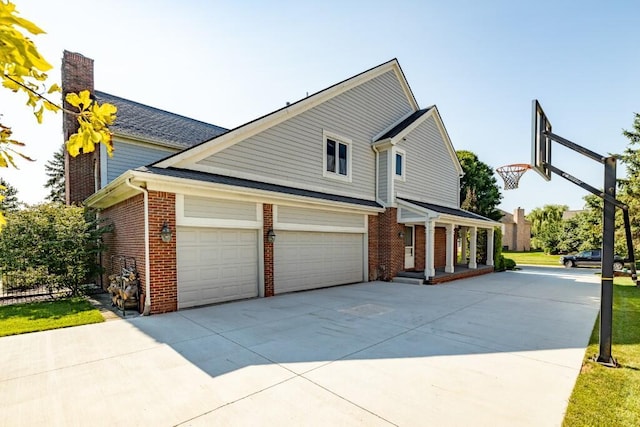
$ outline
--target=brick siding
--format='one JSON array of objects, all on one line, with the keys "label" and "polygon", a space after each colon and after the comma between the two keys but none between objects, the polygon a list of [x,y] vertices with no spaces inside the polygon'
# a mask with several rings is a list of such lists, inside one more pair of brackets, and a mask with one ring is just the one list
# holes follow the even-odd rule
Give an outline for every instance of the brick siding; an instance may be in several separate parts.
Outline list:
[{"label": "brick siding", "polygon": [[[150,262],[151,313],[162,313],[177,310],[177,284],[176,245],[175,194],[164,192],[149,191],[149,228]],[[165,222],[169,225],[173,233],[171,241],[167,243],[163,242],[160,236],[160,232]]]},{"label": "brick siding", "polygon": [[372,281],[380,279],[379,258],[379,215],[368,215],[368,280]]},{"label": "brick siding", "polygon": [[[118,274],[119,264],[112,265],[112,257],[123,256],[134,258],[142,287],[141,291],[144,292],[145,276],[144,224],[144,202],[143,195],[139,194],[106,209],[100,213],[100,217],[104,219],[114,227],[112,232],[105,234],[103,238],[108,251],[102,255],[102,264],[106,271],[103,277],[103,286],[105,290],[109,283],[108,278],[109,274]],[[142,296],[139,311],[142,312],[142,302],[145,296]]]},{"label": "brick siding", "polygon": [[404,226],[397,223],[397,208],[387,208],[384,212],[378,215],[378,261],[379,279],[388,281],[397,275],[398,272],[404,270],[404,239],[399,237],[399,233],[404,230]]},{"label": "brick siding", "polygon": [[273,210],[271,204],[263,204],[263,229],[264,233],[263,237],[264,247],[264,281],[265,291],[264,296],[269,297],[274,295],[274,243],[268,242],[267,237],[268,231],[273,228]]}]

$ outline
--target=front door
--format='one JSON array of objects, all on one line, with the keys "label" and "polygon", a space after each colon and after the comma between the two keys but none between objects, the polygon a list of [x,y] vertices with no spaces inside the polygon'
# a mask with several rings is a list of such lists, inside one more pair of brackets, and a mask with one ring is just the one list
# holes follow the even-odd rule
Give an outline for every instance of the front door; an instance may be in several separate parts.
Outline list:
[{"label": "front door", "polygon": [[404,244],[405,248],[404,265],[404,269],[413,269],[415,266],[415,247],[414,230],[414,226],[405,226],[404,231]]}]

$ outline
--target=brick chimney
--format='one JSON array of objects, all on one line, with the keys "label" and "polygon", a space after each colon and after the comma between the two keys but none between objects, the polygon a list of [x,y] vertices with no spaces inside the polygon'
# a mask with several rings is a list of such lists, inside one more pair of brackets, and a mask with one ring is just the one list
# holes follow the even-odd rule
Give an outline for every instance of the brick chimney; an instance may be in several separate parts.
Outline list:
[{"label": "brick chimney", "polygon": [[[73,158],[65,150],[65,196],[66,204],[82,203],[88,197],[99,189],[100,163],[100,150],[97,146],[93,153],[81,154]],[[62,84],[63,100],[67,93],[88,90],[92,93],[94,92],[94,71],[93,60],[78,53],[71,52],[64,50],[62,64]],[[76,117],[71,114],[63,113],[63,130],[64,142],[68,141],[69,137],[77,131],[78,127]],[[68,109],[74,108],[64,101],[64,107]]]}]

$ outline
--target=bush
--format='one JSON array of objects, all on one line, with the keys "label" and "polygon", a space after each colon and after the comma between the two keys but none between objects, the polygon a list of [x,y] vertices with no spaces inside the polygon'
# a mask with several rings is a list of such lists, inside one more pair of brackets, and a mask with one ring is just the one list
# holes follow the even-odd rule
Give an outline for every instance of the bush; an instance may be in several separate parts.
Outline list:
[{"label": "bush", "polygon": [[494,231],[494,271],[505,271],[504,258],[502,254],[502,232],[500,228],[495,228]]},{"label": "bush", "polygon": [[101,227],[95,216],[81,207],[60,205],[51,203],[38,205],[7,214],[7,224],[0,234],[0,273],[9,280],[10,285],[15,289],[28,289],[42,285],[52,290],[67,288],[73,294],[80,293],[82,284],[100,272],[96,256],[105,249],[101,242],[101,235],[109,231],[109,227]]},{"label": "bush", "polygon": [[510,270],[514,270],[516,267],[516,263],[513,259],[507,258],[503,258],[504,266],[505,269]]}]

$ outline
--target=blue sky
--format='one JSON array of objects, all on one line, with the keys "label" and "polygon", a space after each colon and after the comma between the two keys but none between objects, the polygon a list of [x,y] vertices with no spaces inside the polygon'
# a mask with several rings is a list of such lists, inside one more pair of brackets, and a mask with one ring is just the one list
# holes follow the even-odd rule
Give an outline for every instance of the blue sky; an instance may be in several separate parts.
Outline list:
[{"label": "blue sky", "polygon": [[[505,164],[530,162],[531,138],[531,99],[539,99],[557,134],[602,154],[623,152],[628,142],[621,134],[623,128],[631,128],[635,111],[640,113],[639,57],[637,43],[640,33],[635,19],[640,15],[640,3],[636,1],[451,1],[327,1],[319,2],[283,1],[156,1],[33,0],[15,2],[22,15],[38,24],[49,33],[34,40],[55,67],[51,74],[52,81],[59,81],[59,64],[63,49],[79,52],[95,60],[96,89],[229,128],[234,127],[393,58],[397,57],[421,107],[437,104],[455,148],[474,151],[482,161],[494,168]],[[0,109],[5,123],[13,125],[16,137],[28,143],[27,151],[38,162],[20,164],[21,171],[0,170],[0,174],[19,189],[19,198],[32,204],[44,198],[44,165],[62,141],[60,116],[48,115],[45,125],[37,126],[21,99],[4,90],[0,94]],[[572,209],[582,208],[585,191],[555,175],[550,183],[530,171],[522,178],[519,190],[506,191],[500,208],[510,212],[518,206],[528,210],[548,204],[566,204]],[[552,163],[598,188],[603,184],[602,166],[554,144]],[[618,177],[625,175],[624,165],[619,165]]]}]

